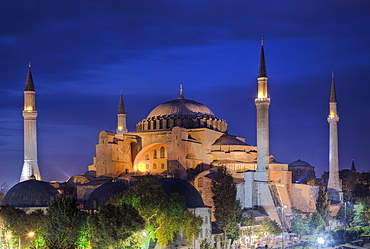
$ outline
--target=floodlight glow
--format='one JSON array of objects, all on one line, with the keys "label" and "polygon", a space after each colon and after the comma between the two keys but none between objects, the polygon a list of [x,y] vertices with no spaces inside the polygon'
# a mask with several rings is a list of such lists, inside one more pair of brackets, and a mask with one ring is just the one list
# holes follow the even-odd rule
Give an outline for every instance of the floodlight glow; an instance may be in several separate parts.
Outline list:
[{"label": "floodlight glow", "polygon": [[318,237],[317,240],[318,243],[321,244],[321,245],[325,243],[325,239],[322,237]]}]

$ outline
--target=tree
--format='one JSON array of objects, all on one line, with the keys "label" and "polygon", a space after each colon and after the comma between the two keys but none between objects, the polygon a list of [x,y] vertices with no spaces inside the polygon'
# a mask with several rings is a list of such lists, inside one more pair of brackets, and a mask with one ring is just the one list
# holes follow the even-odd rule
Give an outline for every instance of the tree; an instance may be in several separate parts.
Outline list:
[{"label": "tree", "polygon": [[321,215],[317,212],[315,212],[309,216],[309,226],[311,230],[311,233],[317,233],[323,231],[321,230],[325,230],[325,226],[326,224],[324,220]]},{"label": "tree", "polygon": [[201,218],[194,215],[187,209],[184,198],[180,197],[177,193],[169,196],[165,193],[158,182],[158,177],[151,175],[147,175],[139,178],[135,184],[135,190],[126,191],[112,200],[112,203],[121,204],[125,203],[134,207],[143,218],[145,222],[145,228],[147,236],[151,239],[155,241],[160,245],[164,247],[170,242],[173,242],[178,236],[180,230],[183,230],[189,242],[190,241],[198,236],[202,222]]},{"label": "tree", "polygon": [[366,215],[367,213],[366,211],[368,210],[365,205],[361,202],[359,202],[358,206],[355,212],[353,222],[357,225],[365,226],[368,225],[368,221],[369,221]]},{"label": "tree", "polygon": [[261,224],[261,230],[262,232],[277,236],[277,235],[282,234],[283,230],[277,222],[278,221],[272,220],[269,218],[265,219],[264,219]]},{"label": "tree", "polygon": [[232,176],[229,172],[228,174],[226,167],[219,167],[212,181],[211,185],[211,189],[213,194],[213,198],[215,209],[214,214],[218,227],[223,230],[229,239],[234,240],[238,239],[240,231],[239,226],[242,219],[242,211],[240,203],[236,198],[236,185]]},{"label": "tree", "polygon": [[123,203],[122,205],[115,206],[109,203],[99,207],[99,208],[97,213],[93,214],[88,217],[88,226],[91,231],[91,238],[95,248],[121,248],[123,243],[127,239],[135,233],[144,229],[144,222],[143,218],[139,215],[138,211],[131,206],[127,204]]},{"label": "tree", "polygon": [[303,234],[309,234],[310,232],[309,222],[310,220],[304,217],[300,214],[297,215],[296,214],[292,220],[291,219],[290,229],[292,233]]},{"label": "tree", "polygon": [[352,203],[347,202],[342,206],[341,206],[336,216],[336,219],[346,226],[352,223],[355,216],[355,211]]},{"label": "tree", "polygon": [[86,221],[86,213],[81,211],[77,207],[77,198],[73,195],[60,195],[51,198],[48,210],[47,217],[47,234],[45,240],[48,248],[59,249],[64,249],[75,248],[78,239],[80,234],[80,229]]},{"label": "tree", "polygon": [[[2,237],[4,237],[7,235],[12,235],[13,237],[7,240],[16,244],[18,244],[20,238],[22,247],[27,248],[33,245],[33,241],[41,234],[45,226],[45,215],[41,210],[37,210],[27,215],[23,210],[15,208],[12,206],[3,206],[0,210]],[[35,232],[36,236],[26,236],[31,232]]]},{"label": "tree", "polygon": [[319,189],[318,196],[316,200],[316,209],[317,211],[321,216],[325,222],[326,225],[328,225],[330,218],[330,212],[331,214],[330,208],[330,204],[325,188],[322,186],[320,186]]}]

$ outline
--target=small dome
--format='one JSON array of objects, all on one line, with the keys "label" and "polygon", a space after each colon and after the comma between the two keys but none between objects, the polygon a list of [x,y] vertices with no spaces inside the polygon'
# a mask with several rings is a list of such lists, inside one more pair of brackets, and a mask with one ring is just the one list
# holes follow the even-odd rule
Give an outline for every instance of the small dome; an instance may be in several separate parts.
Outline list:
[{"label": "small dome", "polygon": [[237,137],[226,134],[224,135],[223,135],[218,139],[216,141],[213,145],[238,145],[247,146],[249,145],[245,143],[237,138]]},{"label": "small dome", "polygon": [[17,184],[10,189],[5,196],[3,200],[2,205],[10,205],[16,207],[47,207],[49,203],[51,197],[57,195],[58,191],[52,186],[48,182],[40,181],[33,179],[30,180],[24,181]]},{"label": "small dome", "polygon": [[125,191],[129,189],[130,188],[126,185],[122,183],[118,182],[108,182],[95,189],[90,195],[84,206],[84,209],[90,210],[94,210],[98,208],[99,206],[103,205],[110,200],[111,197],[117,194]]},{"label": "small dome", "polygon": [[174,193],[178,193],[179,195],[184,197],[186,202],[186,206],[189,208],[199,207],[203,207],[204,205],[202,198],[197,190],[191,184],[184,180],[177,178],[165,178],[158,180],[161,185],[163,190],[169,195]]},{"label": "small dome", "polygon": [[288,165],[288,167],[314,167],[312,166],[307,162],[303,161],[299,159],[298,160],[293,162]]},{"label": "small dome", "polygon": [[192,100],[186,99],[179,99],[181,98],[169,101],[162,104],[153,109],[147,117],[147,119],[154,117],[167,117],[186,118],[207,117],[212,118],[216,118],[212,111],[206,106],[202,104]]}]

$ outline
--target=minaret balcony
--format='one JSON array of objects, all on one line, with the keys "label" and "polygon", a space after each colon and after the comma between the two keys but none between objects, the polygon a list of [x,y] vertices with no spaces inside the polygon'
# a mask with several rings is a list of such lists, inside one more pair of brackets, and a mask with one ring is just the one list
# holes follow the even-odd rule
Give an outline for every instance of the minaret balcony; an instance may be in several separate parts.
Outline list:
[{"label": "minaret balcony", "polygon": [[328,116],[327,120],[328,120],[329,123],[334,122],[338,122],[339,120],[339,116],[335,115],[336,116],[330,116],[332,115]]},{"label": "minaret balcony", "polygon": [[256,98],[255,100],[255,104],[270,104],[270,98]]}]

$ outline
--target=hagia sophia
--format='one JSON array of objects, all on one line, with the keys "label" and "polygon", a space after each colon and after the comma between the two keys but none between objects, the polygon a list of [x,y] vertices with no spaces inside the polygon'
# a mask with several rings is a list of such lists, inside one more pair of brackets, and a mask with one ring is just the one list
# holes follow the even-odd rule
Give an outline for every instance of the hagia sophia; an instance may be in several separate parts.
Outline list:
[{"label": "hagia sophia", "polygon": [[[283,226],[288,226],[287,218],[294,208],[306,212],[314,212],[318,187],[306,183],[316,177],[314,167],[300,159],[289,164],[279,162],[269,153],[269,106],[271,101],[268,92],[268,81],[263,42],[262,42],[257,82],[258,94],[254,100],[257,110],[257,146],[247,144],[245,138],[228,133],[228,123],[220,117],[215,115],[210,108],[196,101],[187,99],[180,86],[179,97],[159,105],[149,112],[148,116],[137,123],[135,131],[128,131],[126,125],[126,110],[122,93],[119,96],[116,131],[99,131],[93,165],[89,165],[86,172],[71,177],[64,182],[42,182],[37,162],[37,149],[36,118],[38,114],[35,108],[35,89],[30,66],[24,91],[24,163],[20,182],[8,191],[3,201],[2,205],[12,205],[29,211],[39,208],[46,208],[49,198],[59,193],[67,193],[76,195],[82,209],[94,210],[109,200],[110,196],[128,189],[137,176],[149,173],[162,176],[160,182],[166,193],[176,192],[185,197],[187,207],[203,218],[202,231],[198,240],[206,239],[217,241],[216,233],[212,235],[212,205],[211,181],[219,166],[225,166],[232,175],[237,186],[237,197],[240,201],[243,209],[253,211],[256,217],[269,217],[277,221]],[[330,109],[328,119],[330,130],[330,151],[328,192],[332,201],[341,201],[341,189],[338,170],[338,142],[336,125],[339,120],[337,113],[334,79],[333,74],[330,98]]]}]

